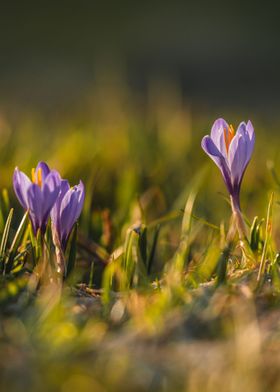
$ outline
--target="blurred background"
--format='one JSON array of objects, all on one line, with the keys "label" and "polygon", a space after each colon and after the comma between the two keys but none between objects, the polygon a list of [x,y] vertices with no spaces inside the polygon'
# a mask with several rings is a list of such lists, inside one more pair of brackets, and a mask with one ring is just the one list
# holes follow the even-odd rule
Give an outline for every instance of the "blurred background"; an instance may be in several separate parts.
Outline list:
[{"label": "blurred background", "polygon": [[[262,177],[262,170],[266,171],[266,161],[271,158],[277,165],[277,136],[279,123],[280,85],[280,66],[278,6],[271,3],[265,7],[262,1],[209,2],[193,1],[153,1],[149,2],[115,1],[102,2],[90,1],[76,2],[69,0],[43,6],[34,1],[6,3],[1,6],[0,25],[0,160],[1,169],[0,185],[10,187],[11,175],[15,164],[28,171],[39,160],[44,159],[74,181],[82,178],[85,182],[91,181],[96,208],[118,208],[151,187],[159,187],[164,195],[167,210],[197,170],[207,161],[213,173],[218,174],[200,149],[200,138],[206,134],[217,117],[223,116],[236,126],[241,120],[251,118],[258,135],[257,141],[258,170],[253,170],[246,177],[248,197],[262,187],[268,180]],[[265,154],[258,154],[262,135],[269,133],[276,141],[267,146]],[[220,176],[215,176],[212,185],[217,192],[223,190]]]},{"label": "blurred background", "polygon": [[280,80],[279,76],[280,54],[278,49],[279,41],[279,6],[270,2],[268,7],[261,1],[241,1],[224,2],[216,0],[211,2],[193,1],[155,1],[147,2],[125,1],[113,2],[83,1],[79,3],[71,0],[43,6],[34,1],[6,3],[1,6],[1,60],[0,64],[1,106],[27,108],[32,107],[59,112],[69,109],[71,105],[83,107],[96,88],[96,83],[109,84],[121,81],[136,94],[140,94],[144,101],[151,81],[164,80],[178,85],[184,96],[193,105],[201,109],[202,105],[219,112],[230,105],[242,109],[246,114],[256,110],[271,114],[277,112]]}]

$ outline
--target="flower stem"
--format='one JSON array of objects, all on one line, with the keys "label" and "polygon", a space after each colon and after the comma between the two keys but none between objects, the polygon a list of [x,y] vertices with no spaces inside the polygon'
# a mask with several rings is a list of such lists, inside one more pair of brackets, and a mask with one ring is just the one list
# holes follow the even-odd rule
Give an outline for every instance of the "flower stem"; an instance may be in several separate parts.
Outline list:
[{"label": "flower stem", "polygon": [[65,277],[66,269],[65,258],[60,241],[59,240],[58,234],[53,224],[52,228],[53,240],[55,246],[56,260],[56,272],[60,275],[62,279]]},{"label": "flower stem", "polygon": [[247,240],[247,235],[245,223],[240,209],[239,199],[236,197],[230,196],[231,205],[233,216],[233,220],[235,225],[238,232],[239,238],[241,240]]}]

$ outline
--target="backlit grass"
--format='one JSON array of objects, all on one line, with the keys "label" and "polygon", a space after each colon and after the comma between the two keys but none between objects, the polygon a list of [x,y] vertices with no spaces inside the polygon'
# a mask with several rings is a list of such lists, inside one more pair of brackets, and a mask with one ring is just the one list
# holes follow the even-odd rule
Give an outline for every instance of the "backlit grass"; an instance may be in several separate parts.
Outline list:
[{"label": "backlit grass", "polygon": [[[279,253],[280,212],[279,205],[280,173],[278,154],[278,123],[271,129],[257,117],[252,119],[256,133],[256,147],[242,186],[241,203],[248,233],[248,242],[244,247],[235,234],[228,242],[228,233],[231,228],[231,210],[226,190],[218,170],[202,151],[200,145],[201,137],[208,133],[214,119],[220,115],[194,114],[176,90],[153,91],[144,107],[127,89],[112,91],[95,92],[84,110],[66,115],[50,116],[48,120],[34,113],[2,114],[0,126],[0,182],[2,186],[0,220],[0,386],[1,390],[62,391],[278,391],[280,387],[279,338],[280,260]],[[27,172],[40,160],[44,160],[75,185],[81,178],[86,188],[86,200],[78,226],[72,233],[66,253],[69,274],[62,283],[55,270],[55,254],[49,227],[46,234],[47,252],[43,251],[32,233],[28,219],[18,203],[12,189],[12,176],[15,165]],[[236,124],[242,119],[234,113],[226,113]]]}]

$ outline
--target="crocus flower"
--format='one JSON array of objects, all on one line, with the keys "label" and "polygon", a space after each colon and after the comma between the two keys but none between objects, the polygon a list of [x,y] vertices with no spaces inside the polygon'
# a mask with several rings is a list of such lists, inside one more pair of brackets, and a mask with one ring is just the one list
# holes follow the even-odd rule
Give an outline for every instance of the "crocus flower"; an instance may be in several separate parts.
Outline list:
[{"label": "crocus flower", "polygon": [[43,162],[39,162],[36,169],[32,169],[32,174],[31,179],[25,174],[17,168],[15,169],[13,177],[13,185],[15,193],[20,203],[25,210],[28,210],[32,225],[35,235],[39,228],[43,234],[45,232],[48,219],[50,215],[50,212],[59,194],[60,190],[61,178],[57,171],[53,170],[50,170],[47,164]]},{"label": "crocus flower", "polygon": [[79,184],[71,188],[67,180],[61,180],[60,192],[51,212],[51,221],[52,219],[54,241],[57,246],[57,244],[63,249],[61,250],[65,251],[68,239],[73,227],[75,223],[78,219],[81,213],[84,202],[85,192],[83,183],[80,180]]},{"label": "crocus flower", "polygon": [[219,168],[222,174],[229,193],[231,198],[232,206],[234,210],[240,210],[240,204],[239,197],[241,184],[245,170],[250,160],[253,151],[255,140],[254,128],[251,121],[246,122],[241,122],[235,134],[232,125],[228,125],[224,119],[217,119],[214,123],[211,130],[211,134],[204,137],[201,144],[205,152],[209,155]]}]

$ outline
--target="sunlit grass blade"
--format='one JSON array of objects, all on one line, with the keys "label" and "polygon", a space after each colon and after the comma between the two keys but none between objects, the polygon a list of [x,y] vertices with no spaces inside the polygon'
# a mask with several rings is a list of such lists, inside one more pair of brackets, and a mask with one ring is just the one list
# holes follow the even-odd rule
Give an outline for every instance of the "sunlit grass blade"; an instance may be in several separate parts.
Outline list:
[{"label": "sunlit grass blade", "polygon": [[43,253],[43,242],[44,240],[42,236],[41,230],[39,229],[36,235],[35,247],[36,253],[35,251],[37,261],[42,257]]},{"label": "sunlit grass blade", "polygon": [[2,270],[4,270],[4,264],[6,249],[8,239],[10,231],[10,228],[14,210],[12,209],[11,209],[8,216],[4,229],[0,246],[0,261],[2,265]]},{"label": "sunlit grass blade", "polygon": [[269,204],[268,204],[266,221],[265,234],[265,239],[259,268],[257,279],[259,283],[264,272],[265,264],[269,243],[271,239],[272,225],[272,209],[274,197],[274,193],[272,193],[270,197]]},{"label": "sunlit grass blade", "polygon": [[3,212],[2,203],[0,206],[0,232],[3,233],[5,225],[4,210]]},{"label": "sunlit grass blade", "polygon": [[89,277],[88,286],[89,288],[93,288],[93,286],[94,272],[95,268],[94,261],[91,262],[90,273]]},{"label": "sunlit grass blade", "polygon": [[147,274],[150,275],[152,270],[153,262],[155,258],[156,249],[158,241],[160,230],[161,226],[158,224],[155,230],[154,234],[151,248],[147,262]]},{"label": "sunlit grass blade", "polygon": [[257,233],[258,222],[258,218],[257,215],[254,219],[250,229],[250,238],[249,240],[250,246],[253,251],[257,250],[258,246]]},{"label": "sunlit grass blade", "polygon": [[139,239],[139,248],[141,257],[144,264],[147,265],[147,227],[142,227],[144,228],[140,228]]},{"label": "sunlit grass blade", "polygon": [[250,237],[249,241],[250,247],[253,252],[260,251],[258,250],[262,249],[263,243],[261,236],[261,232],[262,224],[264,223],[264,219],[259,220],[258,217],[255,217],[251,226],[250,231]]},{"label": "sunlit grass blade", "polygon": [[32,262],[33,266],[35,266],[37,261],[36,250],[36,238],[33,231],[31,224],[32,223],[29,223],[27,231],[28,233],[28,237],[27,235],[26,239],[29,237],[31,244],[31,254]]},{"label": "sunlit grass blade", "polygon": [[132,286],[134,279],[134,273],[136,269],[136,265],[138,261],[137,258],[137,252],[136,250],[138,246],[139,235],[137,231],[135,229],[131,228],[129,228],[127,233],[124,247],[123,260],[123,268],[127,276],[127,280]]},{"label": "sunlit grass blade", "polygon": [[219,262],[219,256],[220,252],[219,245],[217,242],[217,240],[213,239],[207,250],[203,260],[201,264],[199,265],[197,269],[193,274],[196,278],[195,280],[199,283],[205,282],[209,281],[217,268],[217,266]]},{"label": "sunlit grass blade", "polygon": [[216,225],[202,218],[197,216],[194,214],[192,214],[192,218],[200,222],[204,225],[209,227],[210,228],[215,230],[220,231],[220,227],[219,227]]},{"label": "sunlit grass blade", "polygon": [[[186,188],[182,194],[175,203],[175,207],[182,200],[182,196],[185,196],[185,204],[182,221],[181,228],[180,244],[173,258],[175,270],[179,271],[183,271],[186,261],[189,249],[189,237],[191,230],[192,217],[194,205],[198,191],[205,177],[207,171],[204,167],[202,170],[198,172],[190,184]],[[186,198],[186,194],[188,195]]]},{"label": "sunlit grass blade", "polygon": [[17,251],[22,239],[27,227],[28,217],[28,212],[26,212],[23,217],[14,237],[14,238],[8,252],[8,254],[5,261],[6,266],[5,269],[8,274],[11,270],[13,266],[14,259],[16,255]]},{"label": "sunlit grass blade", "polygon": [[228,262],[232,247],[232,246],[231,242],[229,245],[224,248],[220,255],[217,265],[217,278],[216,285],[219,286],[222,284],[225,284],[227,279],[227,270]]},{"label": "sunlit grass blade", "polygon": [[181,238],[179,247],[176,253],[174,263],[175,261],[175,269],[182,271],[184,267],[187,256],[189,242],[189,236],[191,228],[192,213],[198,189],[198,185],[194,186],[187,199],[185,206],[184,211],[181,228]]}]

